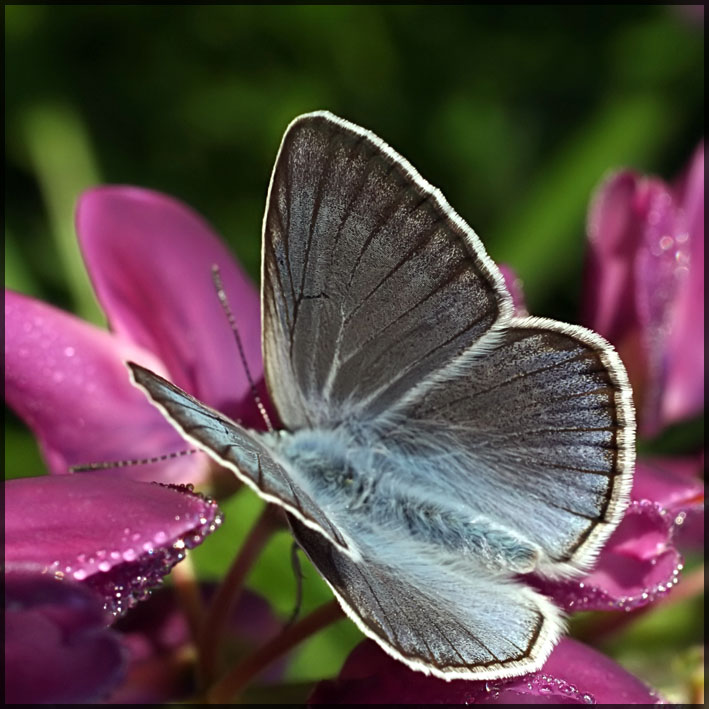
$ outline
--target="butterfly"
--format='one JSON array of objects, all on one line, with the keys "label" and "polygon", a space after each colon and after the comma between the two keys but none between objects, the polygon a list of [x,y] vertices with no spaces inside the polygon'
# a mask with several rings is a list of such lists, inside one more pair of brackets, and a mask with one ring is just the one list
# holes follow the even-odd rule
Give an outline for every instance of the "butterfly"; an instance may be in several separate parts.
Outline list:
[{"label": "butterfly", "polygon": [[446,679],[494,679],[539,670],[565,628],[562,611],[524,581],[526,573],[550,579],[578,576],[588,569],[624,513],[632,481],[635,429],[631,392],[624,367],[610,343],[583,327],[535,317],[516,317],[505,281],[475,233],[411,164],[371,132],[322,110],[297,117],[286,129],[272,174],[263,225],[262,278],[262,342],[267,390],[285,430],[264,433],[246,429],[145,368],[130,363],[132,380],[185,438],[234,473],[264,499],[284,508],[296,541],[332,589],[346,614],[387,652],[414,669]]}]

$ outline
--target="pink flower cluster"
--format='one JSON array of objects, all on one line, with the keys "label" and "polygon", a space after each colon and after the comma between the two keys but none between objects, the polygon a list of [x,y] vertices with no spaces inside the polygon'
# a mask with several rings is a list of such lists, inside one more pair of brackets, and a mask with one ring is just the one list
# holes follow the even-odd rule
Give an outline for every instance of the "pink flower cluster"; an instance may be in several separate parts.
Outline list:
[{"label": "pink flower cluster", "polygon": [[112,331],[106,332],[37,300],[5,290],[5,401],[33,428],[52,475],[6,482],[6,700],[13,702],[81,702],[103,697],[126,676],[130,657],[118,635],[106,626],[140,599],[194,546],[217,527],[222,518],[214,502],[192,492],[184,483],[200,483],[211,473],[208,460],[201,454],[101,472],[68,474],[70,466],[105,461],[140,459],[186,450],[185,443],[130,383],[124,362],[131,359],[165,375],[215,407],[255,427],[261,423],[230,330],[214,292],[210,268],[218,263],[244,337],[246,358],[254,372],[262,371],[258,293],[223,245],[199,216],[169,197],[129,186],[92,189],[81,197],[77,213],[77,229],[86,263]]}]

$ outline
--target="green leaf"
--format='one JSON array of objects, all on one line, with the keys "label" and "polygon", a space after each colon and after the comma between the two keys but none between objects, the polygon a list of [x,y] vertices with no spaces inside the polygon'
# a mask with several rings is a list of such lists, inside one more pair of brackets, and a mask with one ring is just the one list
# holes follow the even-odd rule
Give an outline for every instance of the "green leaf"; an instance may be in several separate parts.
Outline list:
[{"label": "green leaf", "polygon": [[642,169],[661,153],[676,127],[670,105],[651,95],[615,97],[599,108],[571,139],[560,145],[556,153],[546,164],[540,166],[536,182],[530,186],[522,201],[511,210],[509,216],[493,233],[491,255],[496,262],[513,265],[522,280],[530,312],[535,312],[535,303],[554,286],[568,278],[569,272],[581,274],[582,257],[585,247],[585,215],[593,189],[609,170],[626,166]]},{"label": "green leaf", "polygon": [[86,129],[77,113],[66,105],[47,104],[34,106],[26,111],[23,118],[24,136],[26,147],[40,187],[50,220],[52,235],[60,256],[59,266],[64,270],[66,282],[73,298],[75,312],[86,320],[98,324],[105,324],[105,318],[96,300],[81,256],[74,225],[74,211],[78,197],[83,190],[100,182],[89,139]]}]

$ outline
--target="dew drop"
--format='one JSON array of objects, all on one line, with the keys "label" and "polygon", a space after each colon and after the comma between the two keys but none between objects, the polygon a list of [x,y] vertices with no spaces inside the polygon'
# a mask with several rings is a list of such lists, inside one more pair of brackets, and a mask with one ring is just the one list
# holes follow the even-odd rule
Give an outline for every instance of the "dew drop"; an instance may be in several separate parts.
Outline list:
[{"label": "dew drop", "polygon": [[674,242],[673,238],[668,235],[663,235],[659,240],[659,245],[662,250],[666,251],[671,248]]}]

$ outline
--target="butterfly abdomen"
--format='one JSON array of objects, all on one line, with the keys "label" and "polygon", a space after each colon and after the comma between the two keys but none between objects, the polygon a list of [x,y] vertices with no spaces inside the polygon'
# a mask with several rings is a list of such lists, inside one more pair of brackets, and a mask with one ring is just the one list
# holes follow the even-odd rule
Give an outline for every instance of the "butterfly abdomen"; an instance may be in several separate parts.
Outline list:
[{"label": "butterfly abdomen", "polygon": [[[291,464],[294,476],[316,501],[337,519],[338,526],[369,530],[376,534],[377,530],[394,532],[405,535],[410,541],[447,554],[478,559],[491,569],[516,573],[526,573],[534,569],[540,552],[536,546],[459,503],[415,482],[410,468],[417,463],[409,456],[404,458],[382,444],[361,445],[346,433],[335,431],[317,431],[307,430],[282,438],[282,453]],[[427,465],[424,458],[419,465]]]}]

